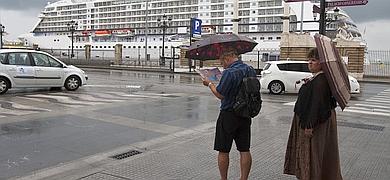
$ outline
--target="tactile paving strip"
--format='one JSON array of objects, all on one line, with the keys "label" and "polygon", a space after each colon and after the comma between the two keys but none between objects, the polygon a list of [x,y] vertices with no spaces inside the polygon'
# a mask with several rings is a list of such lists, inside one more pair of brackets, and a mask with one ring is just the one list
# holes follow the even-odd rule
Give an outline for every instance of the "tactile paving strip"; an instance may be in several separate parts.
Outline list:
[{"label": "tactile paving strip", "polygon": [[92,174],[86,177],[81,178],[78,180],[127,180],[127,178],[122,178],[114,176],[108,174],[100,173],[94,173],[96,174]]}]

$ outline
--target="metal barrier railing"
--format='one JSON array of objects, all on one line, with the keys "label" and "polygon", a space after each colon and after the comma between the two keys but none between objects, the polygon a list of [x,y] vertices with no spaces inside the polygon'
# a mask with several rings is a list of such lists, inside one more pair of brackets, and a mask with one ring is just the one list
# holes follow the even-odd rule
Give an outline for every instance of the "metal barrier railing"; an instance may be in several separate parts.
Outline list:
[{"label": "metal barrier railing", "polygon": [[[91,60],[85,61],[85,51],[80,49],[74,50],[75,58],[70,59],[70,49],[50,49],[48,50],[44,50],[59,58],[68,64],[83,65],[112,66],[112,65],[121,66],[141,67],[148,68],[174,69],[174,67],[179,67],[179,57],[175,57],[175,61],[172,57],[167,57],[165,63],[162,63],[161,59],[152,58],[147,61],[139,49],[137,52],[131,53],[127,50],[124,54],[121,62],[115,64],[114,51],[112,50],[93,50]],[[390,50],[366,50],[363,71],[365,76],[390,77]],[[264,65],[264,61],[271,60],[279,60],[278,51],[276,50],[256,50],[242,55],[242,59],[253,66],[253,67],[261,69]],[[154,54],[154,56],[159,54]]]},{"label": "metal barrier railing", "polygon": [[178,67],[178,55],[174,58],[170,57],[165,57],[165,61],[160,58],[154,58],[160,56],[159,51],[152,51],[150,52],[152,56],[147,61],[146,59],[139,49],[134,51],[126,50],[123,51],[123,56],[121,61],[116,62],[115,57],[115,53],[113,49],[96,50],[92,50],[90,60],[86,60],[86,55],[84,49],[74,49],[74,57],[72,58],[70,57],[71,51],[70,49],[41,49],[47,52],[60,59],[64,62],[68,64],[79,65],[104,66],[119,66],[140,67],[149,68],[172,69],[172,72],[175,66]]},{"label": "metal barrier railing", "polygon": [[367,51],[364,63],[364,75],[367,76],[386,77],[390,77],[390,50],[387,51],[383,50],[371,50]]},{"label": "metal barrier railing", "polygon": [[138,60],[124,59],[120,62],[119,63],[115,63],[115,61],[109,61],[111,62],[111,66],[115,65],[118,66],[138,67],[153,68],[169,69],[173,69],[176,66],[178,66],[178,62],[179,63],[177,58],[174,59],[170,57],[166,57],[165,61],[159,60],[150,60],[146,61],[144,60]]},{"label": "metal barrier railing", "polygon": [[123,59],[122,61],[116,62],[114,61],[116,60],[94,60],[76,59],[60,58],[60,60],[67,64],[73,65],[90,66],[111,67],[123,67],[144,68],[150,68],[157,69],[168,70],[173,72],[175,67],[179,67],[179,63],[178,58],[174,58],[166,57],[165,62],[160,60],[151,60],[147,61]]}]

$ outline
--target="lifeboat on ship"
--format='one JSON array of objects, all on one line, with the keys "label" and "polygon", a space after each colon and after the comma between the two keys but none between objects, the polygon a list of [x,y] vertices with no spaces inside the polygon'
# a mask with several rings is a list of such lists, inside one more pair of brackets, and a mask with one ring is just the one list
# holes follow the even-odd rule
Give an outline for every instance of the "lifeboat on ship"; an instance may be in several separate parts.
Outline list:
[{"label": "lifeboat on ship", "polygon": [[102,37],[110,36],[111,34],[112,33],[108,30],[97,30],[99,31],[95,31],[95,36]]},{"label": "lifeboat on ship", "polygon": [[84,30],[86,31],[82,31],[80,36],[85,36],[85,37],[90,35],[92,33],[90,31]]},{"label": "lifeboat on ship", "polygon": [[119,30],[113,30],[112,33],[114,36],[123,37],[130,37],[134,36],[134,32],[132,30],[128,29],[123,29]]}]

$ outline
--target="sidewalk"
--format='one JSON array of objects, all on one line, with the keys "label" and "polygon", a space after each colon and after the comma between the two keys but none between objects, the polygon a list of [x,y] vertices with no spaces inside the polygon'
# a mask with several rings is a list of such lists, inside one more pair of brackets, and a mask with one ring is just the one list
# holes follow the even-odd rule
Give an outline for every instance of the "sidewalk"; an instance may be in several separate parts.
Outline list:
[{"label": "sidewalk", "polygon": [[[131,179],[142,180],[151,180],[194,179],[198,180],[218,179],[219,175],[216,161],[218,153],[212,150],[215,124],[213,122],[146,142],[138,143],[82,159],[82,161],[64,164],[57,167],[37,172],[30,176],[20,179],[66,179],[95,180],[127,180]],[[385,121],[382,128],[366,128],[355,122],[338,121],[340,157],[343,177],[347,180],[385,180],[390,179],[390,122]],[[294,180],[295,177],[282,174],[285,150],[292,117],[292,106],[282,106],[268,102],[267,106],[263,107],[261,114],[252,121],[252,146],[251,150],[253,158],[252,168],[250,178],[254,180],[272,180],[276,179],[289,180]],[[229,173],[229,179],[239,179],[239,156],[233,144]],[[142,153],[120,160],[113,160],[110,156],[130,150],[136,150]]]}]

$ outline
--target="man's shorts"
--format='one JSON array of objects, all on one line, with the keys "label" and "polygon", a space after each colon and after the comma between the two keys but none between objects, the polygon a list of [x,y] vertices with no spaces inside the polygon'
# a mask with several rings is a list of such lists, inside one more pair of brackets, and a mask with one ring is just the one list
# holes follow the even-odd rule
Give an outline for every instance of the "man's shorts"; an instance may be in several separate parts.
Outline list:
[{"label": "man's shorts", "polygon": [[251,132],[250,128],[251,126],[251,118],[243,118],[235,115],[235,113],[231,111],[225,111],[221,110],[217,122],[214,146],[214,150],[228,153],[231,149],[233,140],[234,140],[238,151],[243,152],[248,152],[250,148],[250,144]]}]

